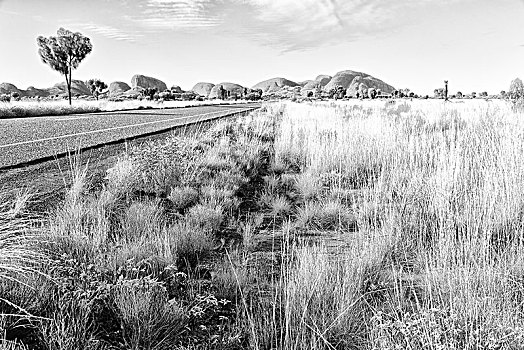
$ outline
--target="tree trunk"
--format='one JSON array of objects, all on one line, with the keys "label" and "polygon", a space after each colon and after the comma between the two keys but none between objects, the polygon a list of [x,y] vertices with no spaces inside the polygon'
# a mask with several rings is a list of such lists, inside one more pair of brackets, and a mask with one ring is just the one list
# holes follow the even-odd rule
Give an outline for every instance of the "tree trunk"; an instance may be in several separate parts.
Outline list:
[{"label": "tree trunk", "polygon": [[69,104],[71,107],[72,103],[71,88],[72,79],[71,74],[72,76],[72,71],[70,67],[69,66],[69,70],[68,77],[69,75],[68,79],[66,76],[67,87],[68,91],[68,96]]}]

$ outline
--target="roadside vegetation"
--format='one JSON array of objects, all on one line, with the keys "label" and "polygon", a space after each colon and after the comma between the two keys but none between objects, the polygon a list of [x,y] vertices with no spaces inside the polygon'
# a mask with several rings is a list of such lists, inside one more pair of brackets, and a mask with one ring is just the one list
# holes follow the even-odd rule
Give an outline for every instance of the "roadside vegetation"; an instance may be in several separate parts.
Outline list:
[{"label": "roadside vegetation", "polygon": [[5,349],[483,349],[520,349],[524,341],[524,243],[522,219],[524,203],[524,124],[522,114],[504,103],[383,102],[385,101],[304,104],[288,103],[269,104],[245,117],[218,122],[206,132],[173,137],[128,150],[102,179],[94,179],[78,164],[65,200],[57,210],[35,220],[23,209],[29,192],[21,192],[5,202],[0,219],[0,253],[12,252],[0,261],[0,338]]},{"label": "roadside vegetation", "polygon": [[84,100],[76,102],[70,106],[67,101],[24,101],[2,102],[0,99],[0,118],[17,118],[47,116],[56,116],[85,113],[106,112],[114,111],[159,108],[179,108],[197,106],[245,103],[245,101],[228,101],[226,102],[217,100],[211,101],[167,101],[163,102],[155,101],[137,100],[119,101],[117,102],[104,100],[94,101],[88,101]]}]

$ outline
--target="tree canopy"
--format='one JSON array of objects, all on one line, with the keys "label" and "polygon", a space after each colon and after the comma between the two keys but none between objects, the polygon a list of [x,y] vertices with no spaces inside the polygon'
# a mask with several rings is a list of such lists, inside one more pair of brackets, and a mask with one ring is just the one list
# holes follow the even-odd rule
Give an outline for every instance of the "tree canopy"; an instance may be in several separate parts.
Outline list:
[{"label": "tree canopy", "polygon": [[96,98],[98,101],[98,98],[99,94],[103,92],[103,90],[107,89],[108,88],[107,84],[99,79],[89,79],[86,83],[87,86],[91,92]]},{"label": "tree canopy", "polygon": [[517,99],[524,98],[524,85],[521,79],[517,78],[511,82],[509,92],[511,98]]}]

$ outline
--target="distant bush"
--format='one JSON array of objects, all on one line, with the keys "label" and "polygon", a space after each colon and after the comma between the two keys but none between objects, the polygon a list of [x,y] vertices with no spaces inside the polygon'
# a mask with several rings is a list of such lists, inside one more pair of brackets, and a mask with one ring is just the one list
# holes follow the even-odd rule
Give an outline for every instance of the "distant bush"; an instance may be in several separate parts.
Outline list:
[{"label": "distant bush", "polygon": [[182,93],[181,96],[182,100],[187,101],[195,100],[198,95],[196,93],[192,92],[185,92],[187,93]]},{"label": "distant bush", "polygon": [[1,94],[0,97],[0,102],[10,102],[11,100],[11,96],[7,94]]}]

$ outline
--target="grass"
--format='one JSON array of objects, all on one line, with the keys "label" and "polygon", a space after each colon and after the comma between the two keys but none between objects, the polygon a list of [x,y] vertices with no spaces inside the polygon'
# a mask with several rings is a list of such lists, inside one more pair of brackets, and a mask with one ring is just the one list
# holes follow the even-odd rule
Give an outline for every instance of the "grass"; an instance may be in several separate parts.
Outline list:
[{"label": "grass", "polygon": [[[65,100],[61,101],[24,101],[0,102],[0,118],[17,118],[47,116],[57,116],[73,114],[85,113],[106,112],[122,110],[130,110],[148,108],[181,108],[195,106],[223,104],[223,101],[166,101],[164,102],[131,100],[119,102],[100,100],[98,101],[74,100],[72,106]],[[227,104],[244,103],[246,101],[231,101]]]},{"label": "grass", "polygon": [[[521,349],[524,341],[524,227],[522,223],[524,203],[524,118],[510,106],[499,102],[446,103],[439,101],[394,102],[364,101],[355,103],[271,104],[245,118],[218,123],[205,133],[171,138],[130,150],[110,170],[101,190],[89,191],[86,174],[79,169],[64,204],[49,220],[46,246],[54,260],[50,268],[39,267],[53,278],[53,285],[33,277],[33,283],[52,291],[52,298],[37,296],[40,303],[33,307],[44,320],[33,323],[39,346],[50,348],[89,348],[95,346],[138,349],[272,349]],[[17,204],[8,207],[23,218],[24,192]],[[16,336],[10,327],[5,337],[29,343],[29,337]],[[31,279],[35,266],[19,272]],[[20,284],[13,289],[20,297],[24,288]],[[34,246],[23,246],[26,251],[35,253]],[[23,259],[14,266],[22,269]]]}]

